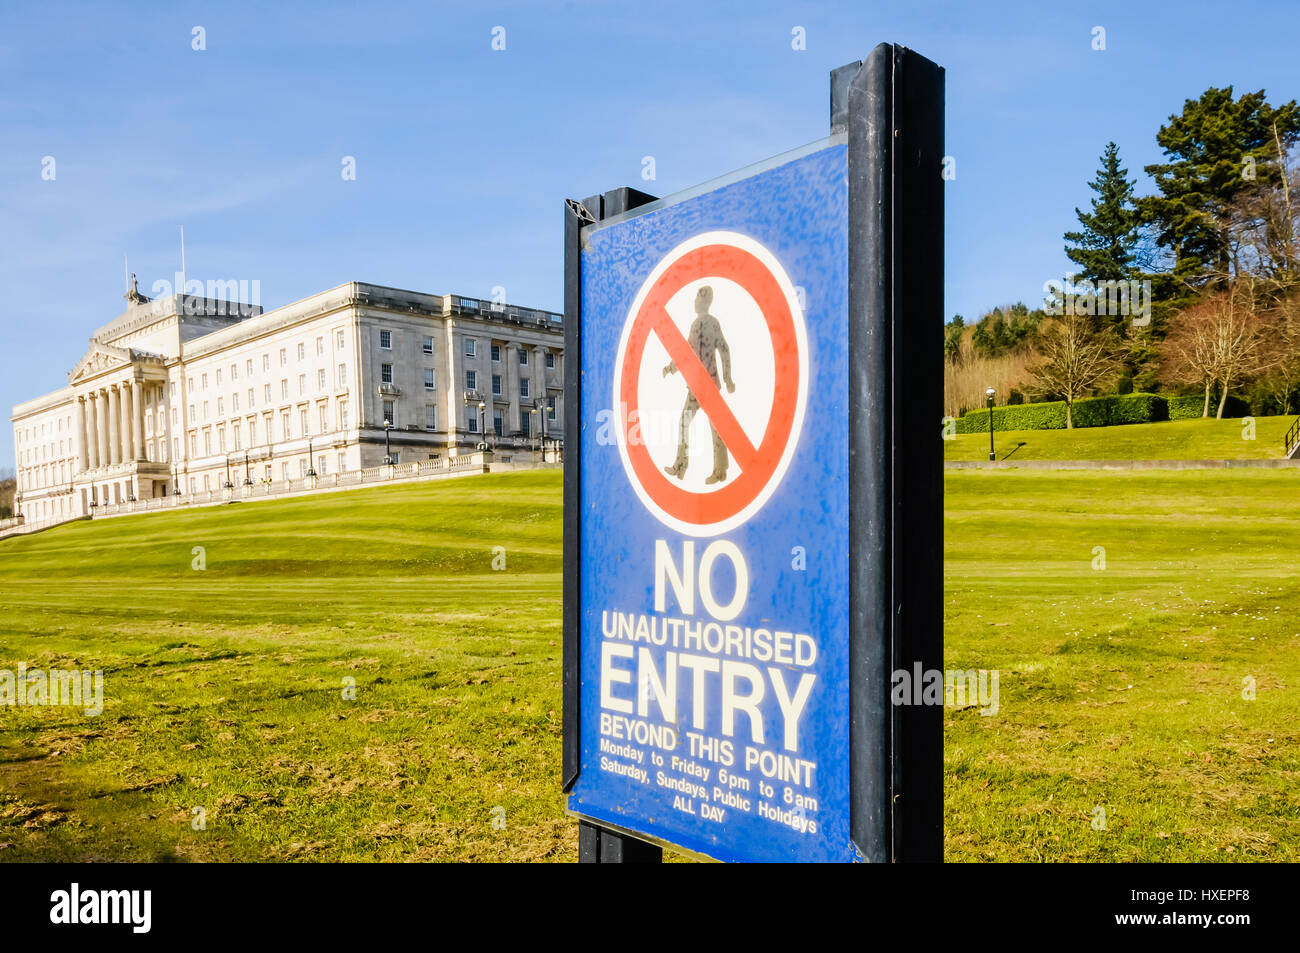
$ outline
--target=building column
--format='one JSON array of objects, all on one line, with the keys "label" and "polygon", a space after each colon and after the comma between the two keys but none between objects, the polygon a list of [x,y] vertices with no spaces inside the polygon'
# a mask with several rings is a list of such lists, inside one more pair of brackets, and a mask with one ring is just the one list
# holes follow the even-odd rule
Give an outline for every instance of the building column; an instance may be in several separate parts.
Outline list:
[{"label": "building column", "polygon": [[134,378],[131,382],[131,391],[133,412],[132,417],[132,427],[133,459],[142,460],[146,458],[144,439],[144,414],[143,385],[141,381]]},{"label": "building column", "polygon": [[108,435],[107,462],[109,466],[115,466],[121,463],[121,423],[122,417],[120,396],[118,385],[112,384],[107,387],[108,398],[107,431]]},{"label": "building column", "polygon": [[122,463],[127,463],[134,459],[133,434],[132,420],[134,415],[133,410],[132,390],[128,381],[122,381],[119,385],[120,417],[119,431],[121,443],[121,457]]},{"label": "building column", "polygon": [[75,455],[75,476],[86,469],[86,443],[85,434],[86,424],[84,403],[82,396],[75,396],[74,401],[74,414],[73,435]]},{"label": "building column", "polygon": [[457,431],[461,423],[461,415],[465,413],[466,403],[462,395],[464,391],[464,381],[458,373],[454,331],[455,321],[449,316],[444,320],[446,343],[447,365],[445,376],[447,383],[446,411],[445,415],[447,436],[446,440],[447,454],[449,458],[456,456],[457,440]]},{"label": "building column", "polygon": [[108,393],[106,388],[97,391],[96,404],[96,435],[98,446],[97,460],[99,468],[108,467],[110,458],[109,451],[109,416]]},{"label": "building column", "polygon": [[91,391],[86,396],[86,427],[85,436],[87,451],[87,468],[93,470],[100,466],[99,455],[99,450],[97,404],[97,391]]},{"label": "building column", "polygon": [[166,380],[159,385],[157,402],[161,424],[156,426],[156,431],[161,433],[162,449],[159,461],[170,464],[174,463],[172,442],[173,436],[171,416],[170,398],[168,394],[168,385]]},{"label": "building column", "polygon": [[522,405],[519,381],[521,376],[518,357],[521,347],[513,342],[505,346],[505,352],[507,356],[506,378],[503,382],[505,395],[508,401],[508,405],[503,426],[503,433],[507,435],[520,430],[520,409]]}]

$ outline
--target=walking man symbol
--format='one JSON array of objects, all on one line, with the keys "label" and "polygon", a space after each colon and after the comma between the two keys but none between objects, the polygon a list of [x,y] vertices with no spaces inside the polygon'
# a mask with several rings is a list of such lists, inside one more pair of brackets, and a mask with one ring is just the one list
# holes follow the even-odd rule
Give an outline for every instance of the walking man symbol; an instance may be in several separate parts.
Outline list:
[{"label": "walking man symbol", "polygon": [[[732,380],[730,350],[717,318],[708,313],[713,299],[713,289],[708,285],[699,287],[695,299],[696,317],[692,323],[688,337],[688,343],[708,372],[715,386],[719,385],[718,358],[721,358],[722,378],[729,393],[734,393],[735,386]],[[664,467],[666,473],[680,480],[684,478],[688,464],[689,427],[701,405],[688,384],[688,394],[680,417],[679,440],[675,462],[669,467]],[[724,481],[729,463],[727,447],[710,420],[713,451],[713,471],[704,483],[711,485]],[[670,363],[662,369],[664,377],[677,372],[676,364]]]}]

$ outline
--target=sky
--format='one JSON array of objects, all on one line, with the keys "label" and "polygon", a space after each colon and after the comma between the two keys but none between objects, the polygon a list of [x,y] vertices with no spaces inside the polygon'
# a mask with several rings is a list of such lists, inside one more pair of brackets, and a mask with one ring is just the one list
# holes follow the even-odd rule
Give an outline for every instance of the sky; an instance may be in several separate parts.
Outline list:
[{"label": "sky", "polygon": [[[189,278],[258,281],[267,310],[353,279],[427,292],[489,297],[498,286],[518,305],[562,310],[562,200],[628,185],[663,196],[822,137],[828,132],[828,73],[886,41],[907,45],[947,69],[946,148],[956,173],[946,189],[945,313],[975,318],[997,304],[1041,301],[1043,283],[1068,271],[1061,234],[1074,227],[1107,140],[1114,140],[1140,194],[1151,189],[1142,167],[1162,158],[1154,136],[1168,117],[1212,85],[1267,91],[1274,105],[1300,96],[1294,49],[1300,5],[1284,3],[810,2],[465,2],[249,3],[239,2],[25,3],[7,0],[0,13],[0,401],[5,408],[64,386],[92,331],[123,311],[124,254],[144,293],[179,270],[182,225]],[[13,470],[13,439],[0,440],[0,471]],[[343,178],[344,156],[355,159],[355,179]],[[1104,50],[1094,49],[1097,26],[1104,29]]]}]

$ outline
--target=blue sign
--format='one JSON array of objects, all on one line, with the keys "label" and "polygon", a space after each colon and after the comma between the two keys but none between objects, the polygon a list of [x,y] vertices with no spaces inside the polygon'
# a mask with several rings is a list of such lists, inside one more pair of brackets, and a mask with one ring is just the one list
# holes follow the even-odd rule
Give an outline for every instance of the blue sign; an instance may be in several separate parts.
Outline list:
[{"label": "blue sign", "polygon": [[580,773],[570,793],[569,810],[597,822],[725,861],[847,861],[861,859],[850,838],[849,619],[848,169],[846,144],[837,136],[709,186],[585,228],[582,238]]}]

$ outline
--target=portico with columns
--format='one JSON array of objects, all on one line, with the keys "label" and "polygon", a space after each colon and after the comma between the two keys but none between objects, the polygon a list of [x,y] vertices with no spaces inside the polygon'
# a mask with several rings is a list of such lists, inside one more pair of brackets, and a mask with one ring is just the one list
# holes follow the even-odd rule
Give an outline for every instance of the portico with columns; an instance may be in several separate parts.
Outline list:
[{"label": "portico with columns", "polygon": [[84,513],[90,513],[92,506],[165,496],[173,491],[168,455],[166,403],[168,378],[163,356],[134,348],[124,348],[96,341],[68,378],[72,389],[75,505]]}]

